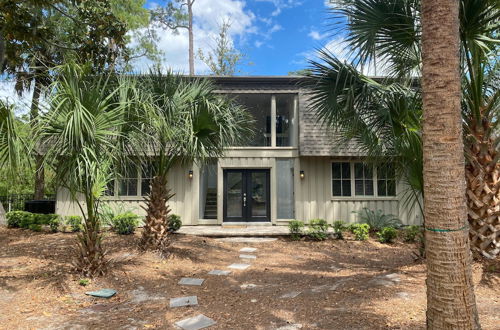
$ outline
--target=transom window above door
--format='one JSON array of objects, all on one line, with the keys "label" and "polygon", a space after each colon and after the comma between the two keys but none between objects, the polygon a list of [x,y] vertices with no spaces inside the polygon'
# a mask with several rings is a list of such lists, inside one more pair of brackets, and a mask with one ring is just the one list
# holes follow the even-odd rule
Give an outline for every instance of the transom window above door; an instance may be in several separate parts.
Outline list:
[{"label": "transom window above door", "polygon": [[244,106],[251,114],[255,122],[255,134],[251,140],[244,146],[261,147],[292,147],[297,145],[298,137],[298,94],[248,93],[232,95],[236,102]]},{"label": "transom window above door", "polygon": [[356,196],[379,197],[392,197],[396,196],[396,181],[394,167],[390,164],[385,164],[376,166],[359,162],[332,162],[331,171],[332,197],[352,197]]}]

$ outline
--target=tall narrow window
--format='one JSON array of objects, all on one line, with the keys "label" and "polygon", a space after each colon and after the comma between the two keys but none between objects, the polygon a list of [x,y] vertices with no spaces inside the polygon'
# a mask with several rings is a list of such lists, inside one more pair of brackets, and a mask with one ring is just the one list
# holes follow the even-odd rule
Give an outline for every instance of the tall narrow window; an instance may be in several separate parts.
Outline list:
[{"label": "tall narrow window", "polygon": [[294,173],[294,159],[280,159],[282,158],[276,160],[277,189],[277,215],[278,219],[294,219]]},{"label": "tall narrow window", "polygon": [[360,196],[374,196],[373,177],[373,168],[371,165],[360,163],[354,163],[355,181],[355,195]]},{"label": "tall narrow window", "polygon": [[377,167],[377,190],[378,196],[396,196],[396,187],[395,172],[394,167],[390,164],[385,164]]},{"label": "tall narrow window", "polygon": [[133,163],[125,169],[122,176],[119,181],[119,196],[137,196],[138,190],[137,192],[138,184],[138,172],[137,168]]},{"label": "tall narrow window", "polygon": [[351,196],[351,171],[349,162],[333,162],[332,165],[332,196]]},{"label": "tall narrow window", "polygon": [[281,147],[292,146],[294,142],[293,139],[294,128],[295,118],[294,119],[295,95],[293,94],[276,94],[276,146]]}]

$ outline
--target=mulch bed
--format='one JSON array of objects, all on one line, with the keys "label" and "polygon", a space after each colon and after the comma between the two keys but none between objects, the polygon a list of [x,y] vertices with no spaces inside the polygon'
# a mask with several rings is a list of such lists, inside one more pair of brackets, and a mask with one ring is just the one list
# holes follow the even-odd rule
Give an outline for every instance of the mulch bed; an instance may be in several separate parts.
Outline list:
[{"label": "mulch bed", "polygon": [[[71,260],[75,234],[65,233],[37,233],[26,230],[0,228],[0,329],[36,329],[40,328],[61,329],[174,329],[174,322],[202,313],[218,323],[209,329],[277,329],[281,327],[311,329],[425,329],[425,266],[421,260],[415,258],[415,245],[398,242],[390,245],[377,243],[374,239],[364,242],[358,242],[349,237],[344,241],[332,240],[321,242],[303,241],[293,242],[284,237],[273,242],[255,244],[224,242],[218,239],[179,235],[172,235],[171,254],[167,259],[150,252],[142,253],[136,248],[140,235],[120,236],[110,233],[106,241],[113,264],[106,276],[92,280],[86,287],[78,285],[81,278],[72,271]],[[473,267],[477,303],[483,329],[497,329],[500,322],[500,266],[498,262],[476,262]],[[199,306],[170,309],[169,298],[193,295],[198,296]],[[212,276],[206,274],[213,269],[226,269],[231,263],[252,263],[251,267],[245,270],[233,270],[230,276]],[[119,292],[111,299],[93,298],[85,295],[85,291],[112,288]],[[257,260],[239,259],[239,249],[246,246],[257,247]],[[194,277],[207,279],[202,286],[181,286],[176,283],[183,277]],[[281,298],[287,294],[298,293],[295,298]]]}]

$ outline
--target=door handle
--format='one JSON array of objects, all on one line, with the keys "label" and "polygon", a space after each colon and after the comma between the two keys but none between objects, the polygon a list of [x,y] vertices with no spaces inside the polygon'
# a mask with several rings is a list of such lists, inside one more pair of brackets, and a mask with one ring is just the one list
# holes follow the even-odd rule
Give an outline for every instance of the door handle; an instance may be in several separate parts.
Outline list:
[{"label": "door handle", "polygon": [[247,198],[246,197],[246,193],[244,193],[243,196],[243,206],[246,207],[246,202]]}]

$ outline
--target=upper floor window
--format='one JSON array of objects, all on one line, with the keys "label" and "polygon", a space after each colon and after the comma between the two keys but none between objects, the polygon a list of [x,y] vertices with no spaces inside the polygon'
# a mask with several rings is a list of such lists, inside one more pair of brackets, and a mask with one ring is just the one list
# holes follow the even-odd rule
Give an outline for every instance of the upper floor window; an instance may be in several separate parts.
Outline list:
[{"label": "upper floor window", "polygon": [[366,196],[385,197],[396,196],[396,183],[394,167],[390,164],[382,165],[374,167],[373,165],[356,162],[332,162],[332,196],[337,197]]},{"label": "upper floor window", "polygon": [[246,93],[244,94],[237,94],[234,96],[237,102],[246,107],[253,117],[255,121],[255,133],[254,137],[248,144],[248,146],[263,147],[281,147],[296,146],[297,142],[297,121],[298,115],[297,94],[271,94],[267,93],[260,94]]}]

